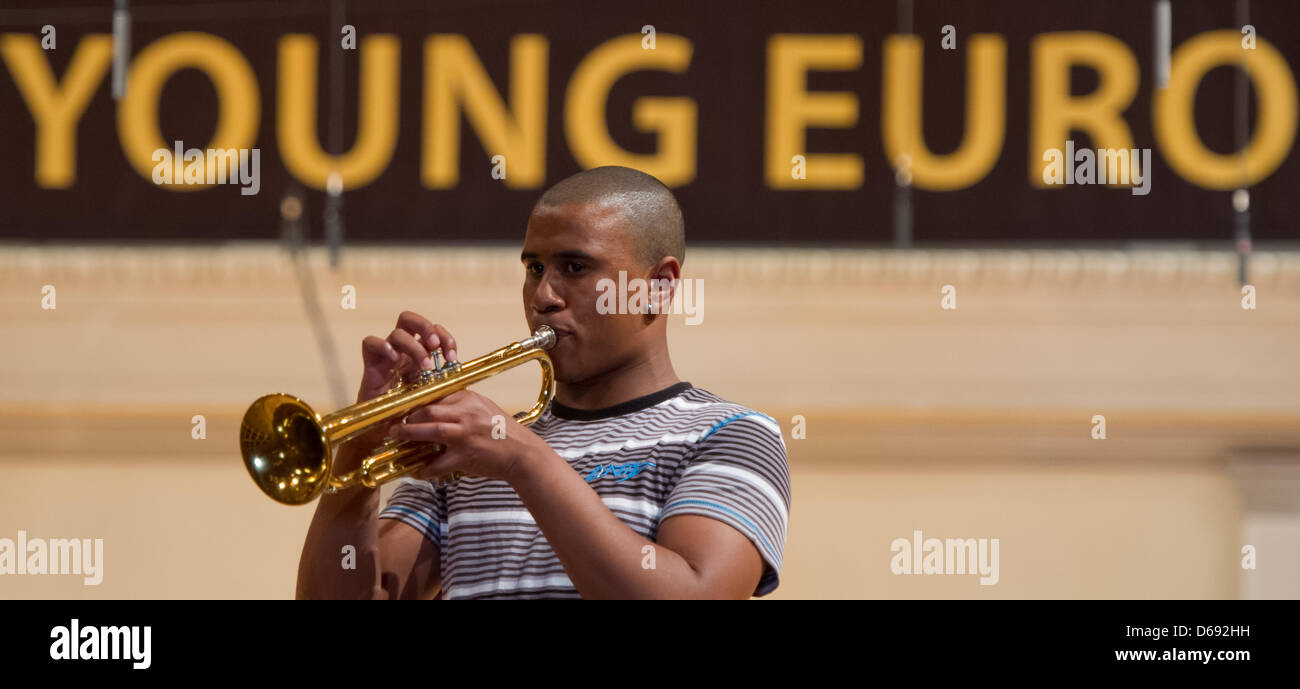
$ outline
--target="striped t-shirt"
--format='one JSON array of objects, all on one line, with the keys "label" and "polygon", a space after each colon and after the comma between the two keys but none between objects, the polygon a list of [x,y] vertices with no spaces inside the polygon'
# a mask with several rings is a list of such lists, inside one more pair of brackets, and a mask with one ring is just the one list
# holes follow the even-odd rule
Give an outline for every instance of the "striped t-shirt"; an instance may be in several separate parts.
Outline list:
[{"label": "striped t-shirt", "polygon": [[[693,514],[714,518],[731,526],[753,542],[765,565],[754,596],[762,596],[777,588],[790,507],[791,489],[784,441],[779,424],[772,418],[682,382],[661,391],[602,410],[579,410],[553,402],[530,428],[582,475],[608,508],[635,532],[654,542],[661,522],[674,515]],[[403,478],[379,517],[398,519],[421,532],[441,550],[442,599],[507,598],[581,598],[554,551],[520,498],[505,481],[467,476],[448,484]]]}]

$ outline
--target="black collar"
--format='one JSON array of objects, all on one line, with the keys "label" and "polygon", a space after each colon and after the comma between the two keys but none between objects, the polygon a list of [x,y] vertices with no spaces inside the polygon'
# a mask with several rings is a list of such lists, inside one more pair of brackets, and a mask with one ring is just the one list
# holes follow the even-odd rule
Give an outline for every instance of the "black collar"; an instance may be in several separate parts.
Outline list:
[{"label": "black collar", "polygon": [[648,408],[680,394],[692,388],[691,383],[683,381],[656,392],[601,409],[590,410],[573,408],[562,404],[557,401],[552,401],[550,409],[553,415],[561,419],[586,421],[602,419],[625,414]]}]

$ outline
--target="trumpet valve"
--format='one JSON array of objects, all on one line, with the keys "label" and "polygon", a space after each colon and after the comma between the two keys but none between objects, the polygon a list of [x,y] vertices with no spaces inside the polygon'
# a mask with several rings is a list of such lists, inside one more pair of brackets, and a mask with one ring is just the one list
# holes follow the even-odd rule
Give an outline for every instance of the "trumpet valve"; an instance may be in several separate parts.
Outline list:
[{"label": "trumpet valve", "polygon": [[436,351],[431,355],[431,359],[434,363],[434,368],[421,371],[417,380],[418,385],[423,385],[435,381],[440,381],[452,378],[460,372],[461,368],[461,362],[451,362],[439,363]]}]

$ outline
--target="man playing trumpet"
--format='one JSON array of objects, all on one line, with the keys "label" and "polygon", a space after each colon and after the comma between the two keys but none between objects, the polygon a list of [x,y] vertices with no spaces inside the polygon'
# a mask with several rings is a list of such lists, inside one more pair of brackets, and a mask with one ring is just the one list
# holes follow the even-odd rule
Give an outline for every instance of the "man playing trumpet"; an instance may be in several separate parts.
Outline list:
[{"label": "man playing trumpet", "polygon": [[[381,511],[379,489],[359,486],[321,497],[301,556],[297,590],[299,598],[745,598],[764,595],[777,588],[790,505],[790,479],[781,430],[773,419],[679,380],[670,361],[666,332],[671,292],[657,294],[658,307],[642,313],[602,313],[597,307],[599,280],[626,274],[676,285],[685,253],[683,216],[671,191],[653,177],[628,168],[609,166],[580,172],[556,184],[539,199],[528,220],[521,259],[525,270],[522,298],[529,331],[547,324],[557,333],[550,355],[556,375],[556,397],[534,425],[523,427],[487,397],[466,388],[416,410],[401,423],[373,430],[344,445],[335,457],[334,473],[352,471],[388,434],[397,439],[439,443],[447,449],[429,465],[402,480]],[[395,366],[407,378],[458,356],[455,338],[446,328],[408,310],[387,337],[368,336],[362,343],[364,367],[358,402],[386,392]],[[346,544],[357,548],[357,569],[339,568],[338,554]],[[458,473],[465,476],[447,484],[431,479]]]}]

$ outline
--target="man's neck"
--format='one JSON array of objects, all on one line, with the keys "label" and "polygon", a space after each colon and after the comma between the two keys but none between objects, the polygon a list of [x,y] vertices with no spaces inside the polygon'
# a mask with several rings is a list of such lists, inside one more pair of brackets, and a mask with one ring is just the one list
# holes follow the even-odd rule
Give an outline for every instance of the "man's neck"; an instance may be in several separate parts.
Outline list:
[{"label": "man's neck", "polygon": [[648,357],[634,360],[628,364],[583,381],[557,383],[556,401],[571,408],[589,410],[606,408],[662,390],[680,381],[673,368],[666,349]]}]

